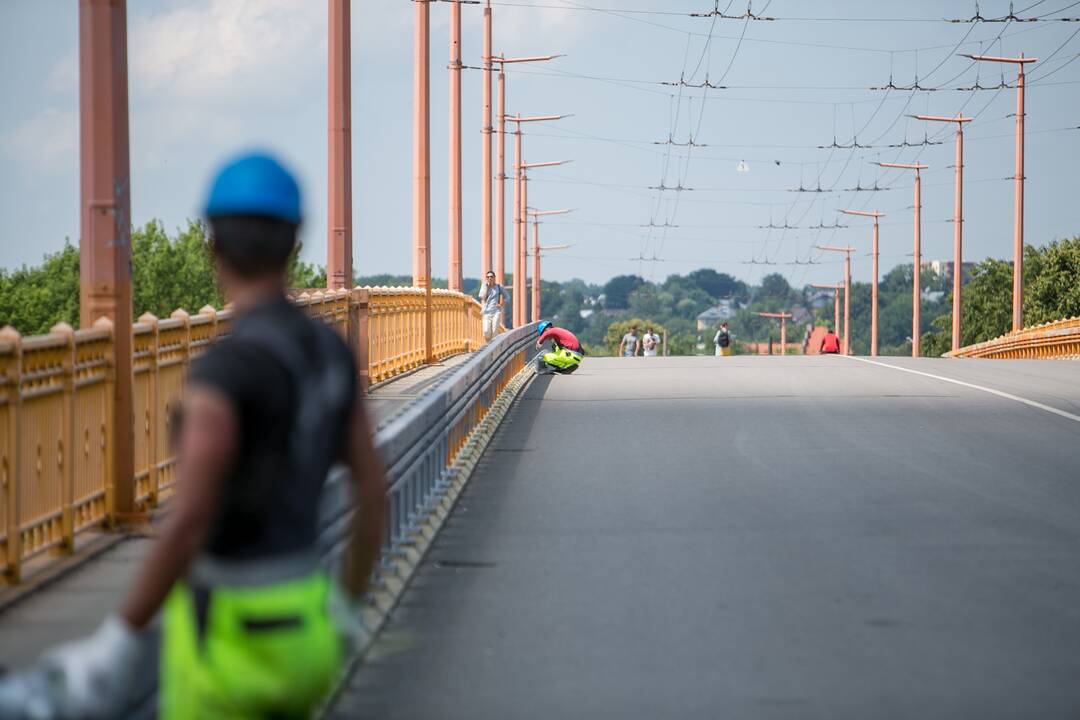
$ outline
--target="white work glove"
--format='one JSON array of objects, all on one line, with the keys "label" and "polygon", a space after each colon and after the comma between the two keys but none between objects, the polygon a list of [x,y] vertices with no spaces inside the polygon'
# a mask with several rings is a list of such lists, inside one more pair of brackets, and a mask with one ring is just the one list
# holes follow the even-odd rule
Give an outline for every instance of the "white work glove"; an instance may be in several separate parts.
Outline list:
[{"label": "white work glove", "polygon": [[327,611],[330,618],[346,645],[347,653],[352,656],[368,638],[368,632],[364,626],[362,619],[362,601],[351,596],[349,592],[337,582],[331,582],[327,603]]},{"label": "white work glove", "polygon": [[130,691],[131,679],[142,659],[143,644],[139,633],[114,613],[106,617],[96,631],[87,637],[64,644],[48,652],[43,659],[42,663],[55,688],[60,718],[89,719],[118,717]]}]

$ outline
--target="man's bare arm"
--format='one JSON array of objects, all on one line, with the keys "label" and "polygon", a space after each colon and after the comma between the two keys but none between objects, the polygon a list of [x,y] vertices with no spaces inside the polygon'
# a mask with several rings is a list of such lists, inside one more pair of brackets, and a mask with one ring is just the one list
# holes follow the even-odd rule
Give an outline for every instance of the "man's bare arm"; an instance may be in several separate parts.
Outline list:
[{"label": "man's bare arm", "polygon": [[157,612],[174,583],[186,572],[192,560],[204,545],[217,511],[226,472],[234,460],[238,446],[239,424],[235,409],[230,401],[218,391],[195,386],[184,401],[184,419],[179,443],[178,492],[171,504],[164,530],[145,560],[121,609],[121,615],[133,628],[144,628]]},{"label": "man's bare arm", "polygon": [[346,588],[354,598],[359,598],[365,589],[380,552],[382,532],[385,516],[386,490],[384,470],[372,442],[372,433],[363,404],[362,396],[358,393],[353,407],[348,434],[347,461],[353,481],[356,500],[358,507],[353,519],[352,537],[345,576]]}]

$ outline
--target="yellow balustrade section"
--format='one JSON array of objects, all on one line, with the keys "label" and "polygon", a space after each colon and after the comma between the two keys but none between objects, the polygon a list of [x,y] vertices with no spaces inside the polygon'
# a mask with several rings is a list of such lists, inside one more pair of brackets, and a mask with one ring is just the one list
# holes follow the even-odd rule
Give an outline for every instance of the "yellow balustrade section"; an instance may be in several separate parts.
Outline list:
[{"label": "yellow balustrade section", "polygon": [[[111,425],[111,405],[114,391],[113,330],[108,320],[100,320],[91,328],[76,331],[62,323],[45,336],[22,337],[12,328],[0,329],[0,576],[17,581],[23,562],[43,552],[70,552],[78,532],[108,522],[112,515],[110,442],[116,431]],[[163,320],[146,313],[133,325],[134,484],[137,503],[150,509],[173,493],[176,477],[176,460],[171,441],[189,364],[232,327],[233,311],[205,307],[194,315],[179,309]],[[376,287],[294,293],[293,301],[310,316],[322,320],[342,334],[356,354],[358,368],[368,383],[379,382],[423,365],[427,357],[425,290],[413,288]],[[479,302],[470,296],[445,290],[432,290],[432,355],[436,360],[476,349],[483,344]]]},{"label": "yellow balustrade section", "polygon": [[968,346],[946,353],[946,357],[1005,359],[1035,359],[1080,358],[1080,316],[1029,327],[1016,332],[1011,332],[992,340]]}]

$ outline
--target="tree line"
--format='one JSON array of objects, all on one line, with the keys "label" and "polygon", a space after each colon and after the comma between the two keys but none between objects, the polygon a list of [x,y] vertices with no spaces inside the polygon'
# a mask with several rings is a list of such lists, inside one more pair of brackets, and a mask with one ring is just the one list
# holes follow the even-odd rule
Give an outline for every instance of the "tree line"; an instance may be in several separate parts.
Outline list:
[{"label": "tree line", "polygon": [[[541,282],[541,299],[544,316],[575,332],[591,354],[610,354],[621,323],[652,324],[666,331],[671,355],[710,354],[714,327],[698,329],[697,316],[722,300],[737,308],[729,322],[737,343],[778,341],[779,323],[755,314],[806,308],[805,320],[788,324],[788,340],[797,342],[810,324],[832,325],[833,312],[831,293],[825,296],[809,287],[793,288],[782,274],[771,273],[752,285],[725,273],[705,268],[655,281],[636,275],[615,276],[602,285],[578,280]],[[216,285],[205,224],[193,220],[170,236],[158,220],[132,230],[133,305],[136,317],[146,311],[163,318],[179,307],[193,312],[206,305],[220,307],[224,301]],[[25,335],[45,333],[57,322],[79,325],[79,251],[68,242],[60,251],[45,256],[41,265],[0,271],[0,326],[11,325]],[[1025,325],[1080,315],[1080,237],[1025,248]],[[966,345],[998,337],[1011,328],[1012,267],[1008,262],[989,258],[975,265],[963,290],[962,342]],[[882,354],[910,354],[913,265],[894,266],[879,282],[879,349]],[[951,282],[932,272],[923,272],[922,343],[924,355],[939,355],[950,348]],[[871,284],[853,283],[851,304],[853,350],[857,353],[869,352]],[[299,260],[299,247],[289,266],[289,286],[301,288],[325,287],[325,268]],[[411,285],[411,275],[380,274],[354,277],[356,285]],[[465,278],[464,292],[476,293],[479,278]],[[446,280],[434,279],[435,287],[446,287]]]}]

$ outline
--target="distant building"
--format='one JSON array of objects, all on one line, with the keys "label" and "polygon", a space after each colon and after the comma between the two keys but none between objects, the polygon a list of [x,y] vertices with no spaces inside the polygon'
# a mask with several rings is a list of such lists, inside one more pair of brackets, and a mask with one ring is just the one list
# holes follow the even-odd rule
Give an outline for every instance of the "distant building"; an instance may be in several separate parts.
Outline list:
[{"label": "distant building", "polygon": [[834,298],[833,291],[819,290],[813,290],[815,291],[807,295],[808,305],[814,309],[819,309],[825,307],[831,307],[834,302]]},{"label": "distant building", "polygon": [[728,320],[734,315],[736,306],[735,302],[732,299],[726,298],[721,300],[718,304],[707,309],[697,316],[697,330],[700,331],[713,328],[723,321]]},{"label": "distant building", "polygon": [[[933,271],[947,280],[951,281],[953,277],[954,262],[950,260],[932,260],[921,262],[922,269]],[[963,285],[969,282],[972,270],[976,264],[972,262],[964,262],[962,265],[962,274],[961,281]]]},{"label": "distant building", "polygon": [[592,316],[596,312],[592,309],[581,309],[579,312],[579,316],[583,319],[587,319]]},{"label": "distant building", "polygon": [[922,299],[929,302],[940,302],[946,294],[945,291],[938,291],[927,289],[923,289],[921,293]]},{"label": "distant building", "polygon": [[810,316],[810,314],[806,307],[799,306],[793,306],[790,311],[792,322],[797,324],[805,322]]}]

